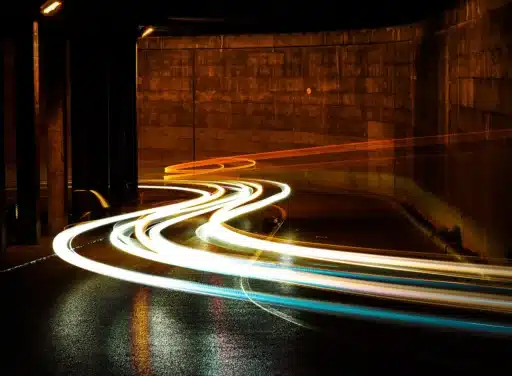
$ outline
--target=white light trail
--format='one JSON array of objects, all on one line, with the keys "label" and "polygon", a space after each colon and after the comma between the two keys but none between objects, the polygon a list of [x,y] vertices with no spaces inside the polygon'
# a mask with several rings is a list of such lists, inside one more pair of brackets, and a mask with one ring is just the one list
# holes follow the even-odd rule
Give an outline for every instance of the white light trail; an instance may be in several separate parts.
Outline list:
[{"label": "white light trail", "polygon": [[436,273],[444,275],[457,276],[462,275],[479,279],[482,274],[494,278],[508,280],[512,277],[512,268],[490,265],[484,265],[464,264],[446,261],[424,260],[393,256],[387,256],[335,250],[317,247],[308,247],[284,243],[274,242],[249,236],[236,232],[222,225],[227,221],[241,215],[246,214],[279,201],[287,197],[291,191],[288,185],[276,182],[264,181],[268,184],[273,184],[280,188],[281,192],[266,199],[233,209],[224,208],[216,212],[209,221],[197,229],[196,234],[199,238],[206,242],[214,240],[226,246],[241,246],[254,250],[259,250],[324,261],[340,263],[347,263],[380,268],[386,268],[404,270],[415,272]]},{"label": "white light trail", "polygon": [[[199,206],[197,211],[181,215],[180,210],[175,210],[172,205],[142,219],[125,225],[112,232],[110,239],[117,248],[136,256],[167,264],[201,271],[285,283],[291,283],[305,286],[338,291],[346,293],[368,295],[377,297],[483,309],[498,311],[512,311],[512,300],[498,295],[454,292],[446,289],[442,290],[415,286],[397,286],[390,283],[362,281],[308,272],[301,272],[285,268],[277,268],[261,262],[253,262],[180,245],[163,237],[160,232],[167,227],[204,214],[220,207],[211,217],[208,223],[220,223],[224,220],[233,218],[232,212],[244,214],[266,206],[275,201],[274,195],[259,201],[255,201],[263,192],[263,185],[253,182],[243,182],[255,190],[251,195],[249,190],[240,190],[230,202],[224,202],[220,205]],[[130,238],[122,234],[134,226],[137,239],[152,252],[148,252],[133,242]],[[174,218],[161,222],[150,229],[148,237],[146,230],[151,223],[170,216]],[[277,197],[286,197],[290,192],[286,185],[282,185],[283,190]],[[247,247],[246,242],[239,242],[234,245]],[[246,206],[241,206],[250,201],[254,202]],[[216,187],[220,193],[222,188]]]},{"label": "white light trail", "polygon": [[[244,299],[240,293],[227,289],[147,274],[123,269],[93,261],[75,253],[71,245],[75,237],[97,228],[128,221],[113,227],[110,236],[112,244],[124,252],[156,262],[209,272],[288,283],[349,293],[367,295],[384,298],[505,312],[512,311],[512,300],[505,296],[463,292],[447,289],[422,287],[348,278],[311,271],[300,271],[263,261],[251,261],[241,258],[185,246],[165,238],[161,233],[165,228],[213,211],[209,220],[195,231],[198,237],[206,241],[213,239],[227,247],[231,246],[340,263],[354,263],[371,267],[401,267],[416,271],[427,270],[446,273],[462,273],[460,267],[466,267],[463,273],[481,273],[480,267],[471,267],[454,263],[419,260],[377,255],[365,255],[356,253],[278,243],[243,235],[224,226],[226,221],[263,208],[287,197],[292,191],[287,184],[269,181],[231,181],[209,182],[181,181],[182,185],[192,185],[196,188],[177,186],[141,186],[141,188],[156,188],[183,191],[195,194],[199,197],[169,205],[139,211],[77,225],[62,232],[54,239],[54,249],[57,255],[69,263],[97,273],[124,280],[152,286],[202,294]],[[278,297],[256,293],[246,297],[264,302],[266,298],[278,305],[292,298]],[[270,184],[280,189],[279,193],[260,199],[264,192],[263,184]],[[502,271],[493,273],[501,277],[509,275]],[[297,307],[296,302],[292,299],[287,306]],[[129,237],[135,232],[136,240]]]}]

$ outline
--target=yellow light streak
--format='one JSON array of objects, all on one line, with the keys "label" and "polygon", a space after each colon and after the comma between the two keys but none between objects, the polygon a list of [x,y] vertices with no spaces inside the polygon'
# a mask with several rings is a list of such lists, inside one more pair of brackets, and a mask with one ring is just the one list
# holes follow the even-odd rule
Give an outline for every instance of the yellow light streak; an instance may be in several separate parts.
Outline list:
[{"label": "yellow light streak", "polygon": [[109,204],[107,200],[98,192],[94,190],[90,190],[91,193],[98,199],[100,203],[103,208],[108,208],[109,206]]}]

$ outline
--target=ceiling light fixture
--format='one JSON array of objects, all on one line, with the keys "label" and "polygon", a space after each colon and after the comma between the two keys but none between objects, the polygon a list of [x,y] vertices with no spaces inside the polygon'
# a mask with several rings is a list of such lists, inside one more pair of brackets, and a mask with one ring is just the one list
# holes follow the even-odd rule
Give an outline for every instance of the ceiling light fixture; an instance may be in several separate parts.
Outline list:
[{"label": "ceiling light fixture", "polygon": [[41,6],[41,12],[42,14],[47,16],[51,15],[55,13],[60,9],[62,5],[62,1],[49,0]]},{"label": "ceiling light fixture", "polygon": [[150,26],[151,27],[147,27],[144,31],[141,36],[141,38],[144,38],[153,33],[155,30],[154,28]]}]

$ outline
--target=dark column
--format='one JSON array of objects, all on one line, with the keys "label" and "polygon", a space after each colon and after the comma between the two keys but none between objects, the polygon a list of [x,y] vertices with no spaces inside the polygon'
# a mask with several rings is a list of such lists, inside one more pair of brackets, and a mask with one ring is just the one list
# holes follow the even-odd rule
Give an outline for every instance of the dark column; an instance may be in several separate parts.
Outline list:
[{"label": "dark column", "polygon": [[34,53],[33,22],[20,20],[14,38],[14,53],[15,101],[16,146],[17,166],[17,194],[18,216],[17,226],[18,230],[18,242],[24,244],[38,244],[40,235],[39,200],[39,190],[40,186],[39,175],[39,161],[38,140],[36,122],[36,109],[38,105],[36,99],[38,78],[35,74],[34,63],[38,61]]},{"label": "dark column", "polygon": [[137,197],[137,146],[136,123],[136,39],[135,34],[127,32],[116,35],[113,43],[110,47],[109,78],[109,118],[110,132],[109,136],[110,148],[110,196],[112,203],[120,205],[136,201]]},{"label": "dark column", "polygon": [[5,163],[4,152],[5,154],[4,146],[5,142],[4,123],[4,78],[5,74],[4,57],[4,39],[0,40],[0,75],[2,76],[0,88],[0,133],[1,137],[0,146],[0,260],[5,254],[7,248],[6,227],[6,210],[5,180]]},{"label": "dark column", "polygon": [[108,195],[109,180],[109,146],[108,142],[109,130],[109,108],[108,104],[109,88],[107,77],[107,49],[105,45],[105,37],[99,34],[95,36],[92,30],[85,30],[74,33],[71,37],[69,54],[70,62],[70,105],[72,172],[72,184],[73,190],[85,189],[98,191],[102,195]]},{"label": "dark column", "polygon": [[66,40],[59,24],[53,20],[43,20],[40,25],[40,69],[41,83],[40,87],[41,101],[40,123],[47,133],[47,176],[48,198],[47,208],[48,218],[48,229],[49,235],[55,235],[64,228],[67,223],[66,207],[67,201],[67,180],[65,155],[66,137],[65,129],[66,115]]},{"label": "dark column", "polygon": [[[443,117],[439,114],[444,112],[444,105],[442,101],[442,91],[439,83],[441,78],[444,78],[440,69],[439,59],[442,54],[442,45],[435,33],[438,29],[437,20],[430,20],[424,23],[424,36],[418,45],[415,64],[416,68],[414,107],[414,136],[421,138],[439,136],[444,130],[444,124],[439,123]],[[425,141],[417,141],[414,147],[414,180],[424,189],[440,197],[444,196],[445,182],[445,163],[444,159],[445,145],[433,143],[429,144]]]},{"label": "dark column", "polygon": [[[81,30],[72,35],[70,46],[70,61],[71,103],[72,173],[73,189],[93,189],[107,197],[112,204],[121,205],[135,201],[137,197],[137,177],[136,96],[136,33],[128,28],[114,31],[110,28],[97,25],[95,30]],[[110,30],[107,39],[104,34],[105,29]]]}]

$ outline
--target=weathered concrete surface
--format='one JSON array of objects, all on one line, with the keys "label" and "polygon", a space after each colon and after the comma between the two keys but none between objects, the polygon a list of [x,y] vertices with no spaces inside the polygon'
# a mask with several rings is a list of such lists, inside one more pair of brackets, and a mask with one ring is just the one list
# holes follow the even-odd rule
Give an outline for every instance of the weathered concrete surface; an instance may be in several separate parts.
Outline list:
[{"label": "weathered concrete surface", "polygon": [[[512,8],[509,0],[461,0],[458,7],[435,19],[404,27],[309,34],[298,34],[146,38],[139,43],[138,67],[139,144],[141,177],[153,169],[177,162],[214,157],[365,140],[473,132],[487,132],[511,127],[512,105]],[[512,186],[512,172],[506,163],[512,155],[507,141],[452,143],[446,136],[446,142],[433,148],[412,148],[369,153],[369,158],[400,157],[396,162],[369,163],[369,173],[395,173],[454,210],[435,209],[423,202],[429,218],[441,226],[461,226],[465,245],[487,257],[504,257],[512,248],[512,233],[506,228],[512,208],[508,187]]]},{"label": "weathered concrete surface", "polygon": [[[414,91],[415,135],[420,136],[447,133],[488,132],[512,127],[512,49],[512,5],[510,1],[500,0],[466,0],[461,2],[458,8],[447,12],[439,19],[423,23],[423,37],[419,45],[415,64],[417,78]],[[509,141],[480,142],[471,144],[452,144],[447,137],[445,146],[439,150],[445,156],[436,159],[416,158],[414,180],[423,188],[458,210],[457,216],[446,216],[439,214],[437,220],[448,226],[461,225],[465,245],[489,257],[512,256],[512,234],[507,228],[508,219],[512,210],[512,201],[509,191],[512,184],[512,172],[508,166],[512,155]]]},{"label": "weathered concrete surface", "polygon": [[195,124],[197,159],[209,157],[339,143],[372,137],[369,127],[386,129],[383,132],[393,137],[396,132],[403,136],[411,123],[411,72],[418,27],[407,27],[333,33],[227,36],[183,38],[149,38],[139,42],[139,117],[141,168],[154,164],[158,165],[192,159],[192,129]]}]

